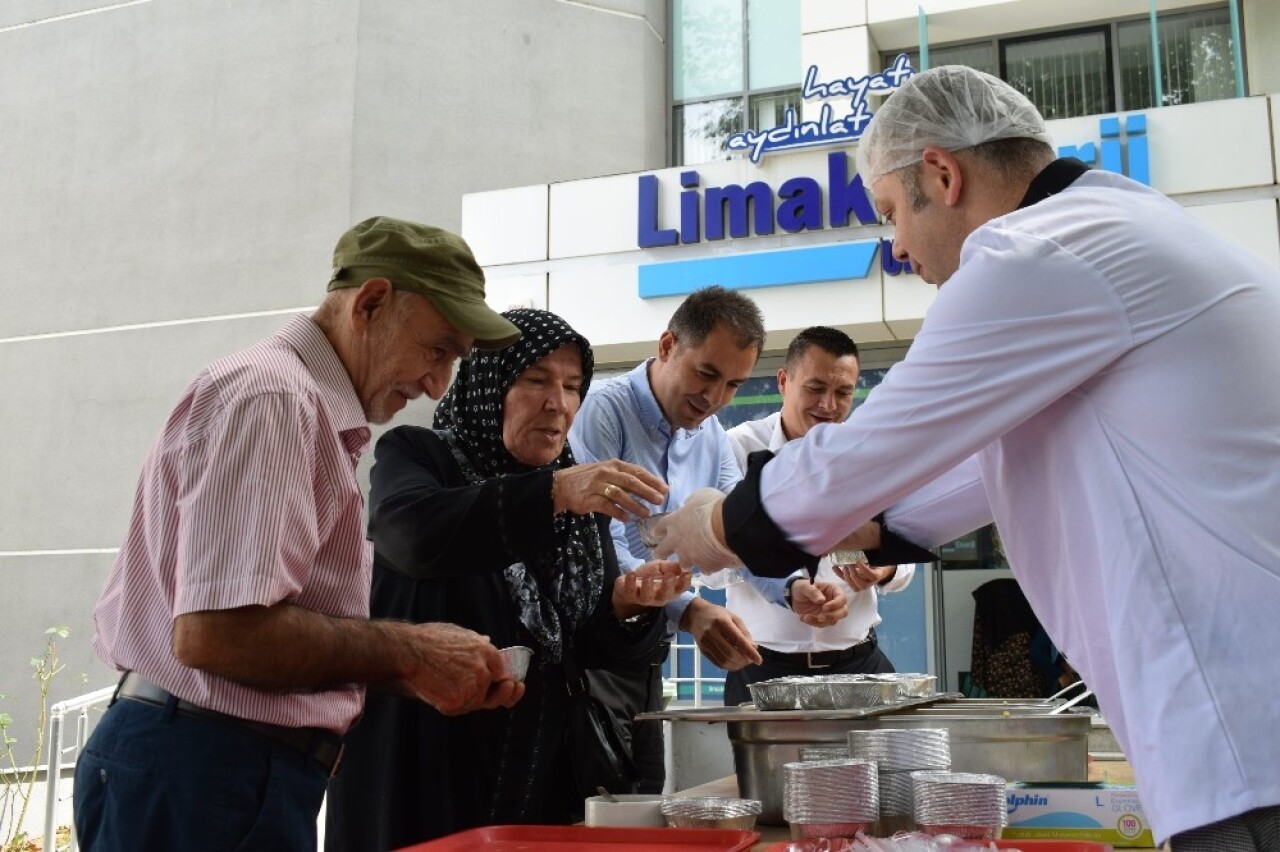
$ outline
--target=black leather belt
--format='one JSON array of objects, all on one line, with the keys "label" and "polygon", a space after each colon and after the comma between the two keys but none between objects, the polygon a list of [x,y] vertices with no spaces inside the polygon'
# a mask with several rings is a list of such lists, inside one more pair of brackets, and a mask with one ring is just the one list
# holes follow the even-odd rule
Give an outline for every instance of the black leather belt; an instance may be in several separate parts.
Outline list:
[{"label": "black leather belt", "polygon": [[134,672],[126,672],[117,689],[115,696],[165,708],[172,703],[177,712],[184,715],[208,718],[235,725],[297,752],[319,764],[331,778],[335,775],[340,765],[344,749],[343,739],[333,732],[316,728],[294,728],[247,720],[201,707],[180,699]]},{"label": "black leather belt", "polygon": [[846,662],[868,654],[877,647],[874,632],[865,640],[849,648],[824,651],[796,652],[788,653],[775,651],[763,646],[756,646],[764,662],[784,665],[798,668],[817,669],[826,668]]}]

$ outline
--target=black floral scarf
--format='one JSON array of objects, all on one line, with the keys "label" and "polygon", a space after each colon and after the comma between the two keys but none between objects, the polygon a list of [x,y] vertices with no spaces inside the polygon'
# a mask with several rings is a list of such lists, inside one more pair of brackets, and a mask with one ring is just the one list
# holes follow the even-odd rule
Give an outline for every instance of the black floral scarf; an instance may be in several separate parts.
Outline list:
[{"label": "black floral scarf", "polygon": [[[533,309],[515,309],[502,314],[522,330],[522,336],[516,343],[502,350],[473,350],[468,360],[463,362],[454,383],[438,405],[433,426],[451,449],[466,479],[475,484],[497,477],[534,470],[514,459],[502,441],[504,401],[508,389],[527,368],[566,344],[576,344],[582,354],[583,382],[580,393],[585,397],[595,364],[589,342],[553,312]],[[520,621],[532,635],[540,655],[558,663],[563,656],[566,638],[585,622],[599,602],[603,586],[604,562],[599,531],[594,516],[565,513],[553,517],[557,546],[544,559],[511,565],[504,571],[508,590],[519,612]],[[576,464],[567,441],[562,452],[548,467],[563,468]]]}]

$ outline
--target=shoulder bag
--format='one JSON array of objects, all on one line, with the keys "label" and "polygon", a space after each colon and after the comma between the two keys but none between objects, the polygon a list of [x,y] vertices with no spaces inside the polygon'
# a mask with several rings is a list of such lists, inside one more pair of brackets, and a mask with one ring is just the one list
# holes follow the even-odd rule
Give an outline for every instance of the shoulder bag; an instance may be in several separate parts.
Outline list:
[{"label": "shoulder bag", "polygon": [[563,663],[569,700],[566,734],[575,784],[583,798],[597,795],[599,786],[612,793],[632,793],[635,786],[635,769],[631,753],[615,716],[602,702],[590,693],[586,676],[566,648]]}]

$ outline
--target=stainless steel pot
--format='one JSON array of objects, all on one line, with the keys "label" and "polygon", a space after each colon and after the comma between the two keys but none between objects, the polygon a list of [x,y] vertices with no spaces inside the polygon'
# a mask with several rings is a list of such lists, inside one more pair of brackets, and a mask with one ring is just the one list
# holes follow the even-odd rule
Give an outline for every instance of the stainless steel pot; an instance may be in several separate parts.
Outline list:
[{"label": "stainless steel pot", "polygon": [[759,824],[782,825],[784,764],[799,760],[800,747],[815,745],[846,745],[849,730],[884,727],[947,728],[949,735],[953,771],[998,775],[1016,781],[1088,781],[1088,745],[1093,716],[1089,713],[1071,712],[1053,716],[1048,712],[1062,702],[1014,702],[998,699],[958,699],[950,696],[915,700],[901,705],[841,711],[760,711],[751,706],[684,709],[642,715],[646,718],[725,723],[732,746],[740,796],[762,801]]},{"label": "stainless steel pot", "polygon": [[1048,715],[1043,707],[1026,711],[1006,708],[985,713],[972,710],[959,701],[949,714],[947,703],[933,708],[850,718],[800,718],[798,713],[783,719],[774,714],[757,712],[727,723],[741,796],[762,801],[761,824],[784,824],[782,815],[784,764],[798,760],[801,746],[845,743],[849,730],[871,728],[946,728],[949,732],[953,771],[998,775],[1009,780],[1034,781],[1087,781],[1090,716],[1078,714]]}]

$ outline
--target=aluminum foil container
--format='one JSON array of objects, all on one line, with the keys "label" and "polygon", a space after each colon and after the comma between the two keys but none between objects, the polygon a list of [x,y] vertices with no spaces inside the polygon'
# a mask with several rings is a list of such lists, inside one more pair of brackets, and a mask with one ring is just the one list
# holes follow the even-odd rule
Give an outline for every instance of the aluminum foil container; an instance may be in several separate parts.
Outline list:
[{"label": "aluminum foil container", "polygon": [[784,784],[783,817],[789,823],[874,823],[879,817],[879,788],[877,767],[872,761],[845,759],[808,762],[796,762],[784,764]]},{"label": "aluminum foil container", "polygon": [[[929,827],[937,827],[937,833],[950,833],[970,839],[982,839],[974,836],[982,826],[996,831],[1007,825],[1006,794],[1005,778],[987,774],[923,771],[912,772],[914,805],[913,816],[917,824],[927,831]],[[951,829],[956,827],[974,827],[968,834]]]},{"label": "aluminum foil container", "polygon": [[506,673],[513,681],[523,682],[526,676],[529,665],[533,655],[532,649],[526,646],[511,646],[500,650],[500,654],[503,660]]},{"label": "aluminum foil container", "polygon": [[934,694],[936,678],[929,675],[887,673],[889,674],[869,674],[794,676],[772,679],[748,685],[754,704],[760,710],[853,710],[893,704],[916,698],[925,698]]},{"label": "aluminum foil container", "polygon": [[748,686],[753,702],[757,709],[764,711],[769,710],[790,710],[799,709],[796,687],[801,678],[778,678],[750,684]]},{"label": "aluminum foil container", "polygon": [[759,800],[709,797],[676,797],[665,800],[661,806],[661,812],[669,827],[682,828],[711,828],[752,830],[763,806]]},{"label": "aluminum foil container", "polygon": [[912,728],[899,729],[851,730],[848,735],[848,748],[850,757],[877,761],[882,771],[899,772],[917,770],[948,770],[951,766],[949,731],[944,728]]},{"label": "aluminum foil container", "polygon": [[845,746],[827,745],[811,745],[799,747],[799,758],[801,762],[833,760],[844,760],[850,757],[849,749]]},{"label": "aluminum foil container", "polygon": [[1001,839],[1003,828],[999,826],[989,826],[954,824],[919,824],[918,827],[921,832],[931,835],[948,835],[967,840],[975,840],[984,841]]},{"label": "aluminum foil container", "polygon": [[791,835],[792,840],[827,839],[851,839],[860,832],[868,832],[874,823],[860,822],[820,823],[797,823],[790,823]]},{"label": "aluminum foil container", "polygon": [[927,698],[933,696],[936,692],[936,676],[924,674],[910,673],[895,673],[893,676],[900,685],[903,697],[908,698]]},{"label": "aluminum foil container", "polygon": [[896,701],[896,689],[888,684],[853,679],[854,676],[831,676],[810,679],[806,682],[795,684],[798,708],[804,710],[839,710],[868,708]]}]

